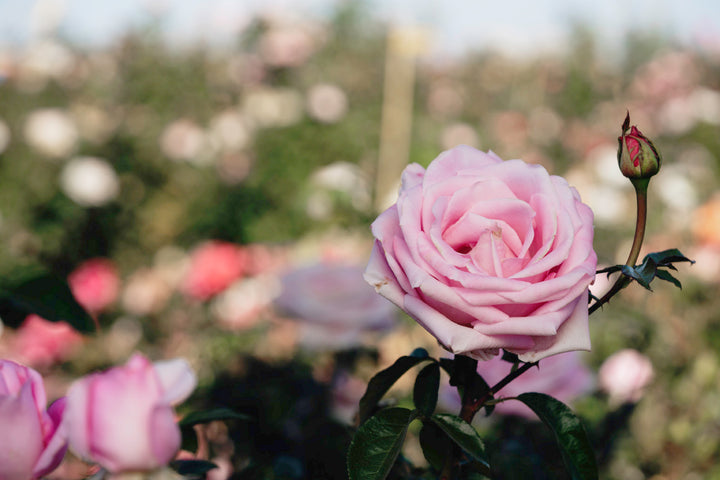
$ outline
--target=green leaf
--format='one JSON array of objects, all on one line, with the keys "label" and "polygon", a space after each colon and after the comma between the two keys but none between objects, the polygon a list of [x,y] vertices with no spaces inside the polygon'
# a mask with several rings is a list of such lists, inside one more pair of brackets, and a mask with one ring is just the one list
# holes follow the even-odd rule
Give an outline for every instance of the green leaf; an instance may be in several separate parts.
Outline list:
[{"label": "green leaf", "polygon": [[217,465],[211,462],[203,460],[177,460],[170,462],[170,467],[179,474],[185,476],[204,476],[209,471],[213,469],[218,468]]},{"label": "green leaf", "polygon": [[226,408],[216,408],[216,409],[194,412],[187,415],[178,422],[181,427],[188,427],[197,424],[207,423],[218,420],[252,420],[252,417],[247,415],[238,413]]},{"label": "green leaf", "polygon": [[650,259],[655,262],[659,266],[666,266],[670,265],[674,262],[688,262],[693,264],[696,262],[686,257],[677,249],[670,249],[659,252],[654,252],[646,255],[643,260],[643,263]]},{"label": "green leaf", "polygon": [[87,333],[96,332],[95,323],[91,316],[82,308],[73,295],[66,281],[54,275],[33,267],[25,267],[10,274],[0,288],[0,311],[3,315],[17,320],[33,313],[51,322],[65,321],[80,332]]},{"label": "green leaf", "polygon": [[416,349],[411,355],[398,358],[393,365],[375,375],[370,381],[365,393],[359,403],[359,413],[360,423],[364,422],[371,417],[379,401],[398,379],[411,368],[422,362],[430,359],[426,350],[422,349]]},{"label": "green leaf", "polygon": [[431,421],[441,429],[462,449],[475,460],[486,467],[489,467],[484,445],[481,438],[473,426],[456,415],[448,414],[436,414],[431,417]]},{"label": "green leaf", "polygon": [[679,288],[682,289],[682,286],[680,281],[673,276],[668,272],[664,270],[657,270],[656,272],[656,276],[660,279],[672,283]]},{"label": "green leaf", "polygon": [[347,461],[350,480],[381,480],[386,478],[398,455],[404,441],[408,426],[417,417],[418,412],[403,408],[395,407],[382,410],[361,425],[355,435],[349,447]]},{"label": "green leaf", "polygon": [[424,421],[421,429],[419,432],[419,442],[425,458],[432,467],[438,471],[442,469],[448,456],[452,454],[452,444],[449,437],[436,424],[431,421]]},{"label": "green leaf", "polygon": [[422,369],[417,376],[413,392],[413,399],[415,406],[423,415],[428,416],[432,415],[436,407],[438,398],[438,393],[440,382],[440,364],[433,362]]},{"label": "green leaf", "polygon": [[523,393],[516,398],[524,403],[535,412],[538,416],[553,432],[563,455],[564,460],[573,480],[598,480],[598,470],[594,453],[585,429],[579,419],[566,405],[550,396],[542,393]]},{"label": "green leaf", "polygon": [[652,276],[649,281],[646,279],[644,273],[635,268],[623,265],[621,270],[623,274],[635,280],[641,285],[648,290],[652,291],[652,290],[649,284],[652,279]]}]

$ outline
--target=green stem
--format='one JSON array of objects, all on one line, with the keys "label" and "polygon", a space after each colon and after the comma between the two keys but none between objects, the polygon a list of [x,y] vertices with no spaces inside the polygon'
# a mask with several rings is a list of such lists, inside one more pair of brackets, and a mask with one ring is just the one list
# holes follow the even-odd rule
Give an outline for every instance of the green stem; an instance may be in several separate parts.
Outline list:
[{"label": "green stem", "polygon": [[[641,181],[633,181],[633,186],[635,186],[637,209],[635,233],[631,250],[626,261],[625,266],[634,267],[639,256],[644,238],[646,226],[647,212],[647,187],[650,179],[644,179]],[[616,294],[630,283],[631,279],[621,274],[617,279],[609,291],[589,308],[589,314],[591,314],[611,299]]]}]

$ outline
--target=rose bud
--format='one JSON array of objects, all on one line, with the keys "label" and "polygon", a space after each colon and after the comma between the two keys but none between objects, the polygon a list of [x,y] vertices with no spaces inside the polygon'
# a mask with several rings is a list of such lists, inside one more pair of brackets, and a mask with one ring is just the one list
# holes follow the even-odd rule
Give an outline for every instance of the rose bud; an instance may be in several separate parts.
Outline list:
[{"label": "rose bud", "polygon": [[72,384],[68,392],[64,423],[69,438],[70,448],[81,458],[96,462],[112,473],[135,472],[149,472],[167,465],[179,451],[181,443],[181,433],[176,421],[173,406],[188,397],[196,385],[196,378],[188,363],[181,359],[152,363],[142,355],[134,354],[125,365],[83,377]]},{"label": "rose bud", "polygon": [[599,370],[599,381],[601,389],[609,395],[611,403],[616,404],[628,402],[633,403],[639,401],[643,394],[645,388],[653,378],[654,372],[652,364],[648,358],[637,351],[632,349],[623,349],[610,356],[604,361]]},{"label": "rose bud", "polygon": [[619,144],[618,153],[618,164],[623,175],[631,180],[644,179],[648,179],[658,173],[661,165],[661,157],[658,151],[650,140],[639,131],[636,126],[629,127],[630,119],[628,112],[622,126],[622,134],[618,139]]}]

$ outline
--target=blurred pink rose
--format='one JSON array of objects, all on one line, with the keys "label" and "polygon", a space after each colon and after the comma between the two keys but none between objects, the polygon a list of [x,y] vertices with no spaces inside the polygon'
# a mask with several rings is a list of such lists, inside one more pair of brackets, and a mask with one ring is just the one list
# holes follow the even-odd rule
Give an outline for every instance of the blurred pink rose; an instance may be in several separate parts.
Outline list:
[{"label": "blurred pink rose", "polygon": [[180,447],[181,435],[172,406],[187,398],[196,385],[195,375],[187,363],[181,359],[152,363],[142,355],[134,354],[125,365],[86,376],[74,382],[69,389],[64,424],[68,434],[71,449],[80,457],[98,463],[112,473],[151,471],[166,465],[174,458]]},{"label": "blurred pink rose", "polygon": [[39,478],[53,471],[60,463],[67,449],[67,441],[59,427],[65,407],[65,398],[55,402],[46,410],[46,395],[42,377],[36,371],[8,360],[0,360],[0,425],[2,425],[2,436],[0,440],[0,480],[26,480]]},{"label": "blurred pink rose", "polygon": [[610,356],[604,361],[599,370],[599,382],[601,389],[609,394],[611,403],[638,402],[642,396],[644,390],[654,376],[654,372],[652,364],[648,358],[637,351],[632,349],[623,349]]},{"label": "blurred pink rose", "polygon": [[206,300],[223,291],[244,273],[247,261],[247,252],[239,246],[232,243],[220,241],[207,241],[194,250],[191,255],[190,265],[182,287],[185,294],[199,300]]},{"label": "blurred pink rose", "polygon": [[80,345],[83,340],[82,335],[65,322],[51,322],[32,313],[24,321],[17,331],[13,345],[14,352],[21,361],[37,368],[45,368],[68,359]]},{"label": "blurred pink rose", "polygon": [[398,202],[381,214],[371,227],[376,240],[364,277],[381,294],[403,309],[452,352],[487,360],[502,348],[517,354],[524,361],[534,361],[555,354],[573,350],[590,350],[587,313],[588,287],[594,278],[597,258],[593,248],[593,213],[563,178],[549,175],[543,167],[516,160],[503,161],[493,153],[485,153],[464,145],[442,153],[426,170],[414,163],[404,170]]},{"label": "blurred pink rose", "polygon": [[[583,395],[591,392],[594,387],[595,381],[591,372],[582,361],[582,354],[577,351],[572,351],[546,358],[539,362],[539,366],[530,369],[501,389],[496,398],[514,397],[523,393],[532,392],[545,393],[565,403],[569,403]],[[491,387],[504,378],[511,371],[512,365],[498,356],[486,361],[480,361],[478,365],[478,372]],[[510,400],[496,404],[495,410],[498,414],[522,416],[529,419],[538,420],[537,415],[520,401]],[[453,413],[459,413],[460,401],[457,391],[454,387],[448,387],[442,396],[445,400],[445,407]]]},{"label": "blurred pink rose", "polygon": [[288,273],[281,278],[281,292],[275,300],[276,306],[285,313],[293,317],[304,320],[301,335],[301,342],[307,347],[345,348],[359,345],[362,332],[387,330],[394,325],[396,318],[394,307],[373,292],[362,279],[362,267],[353,265],[329,264],[320,263],[299,268]]},{"label": "blurred pink rose", "polygon": [[105,310],[116,300],[119,290],[119,280],[115,266],[108,258],[94,258],[84,262],[68,276],[68,282],[77,301],[92,314],[96,314]]}]

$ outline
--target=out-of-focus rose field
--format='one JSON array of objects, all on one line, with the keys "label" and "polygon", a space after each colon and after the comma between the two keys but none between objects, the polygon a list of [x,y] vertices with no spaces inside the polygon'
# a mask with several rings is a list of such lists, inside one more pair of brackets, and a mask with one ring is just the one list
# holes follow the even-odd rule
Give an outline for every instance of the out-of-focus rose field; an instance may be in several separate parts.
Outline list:
[{"label": "out-of-focus rose field", "polygon": [[[176,410],[179,419],[190,412],[225,407],[248,417],[183,429],[182,455],[194,458],[198,435],[206,439],[207,458],[219,466],[208,475],[213,479],[347,479],[345,458],[359,401],[371,376],[421,346],[437,357],[449,356],[427,332],[365,282],[362,275],[374,241],[368,226],[397,196],[401,170],[410,161],[426,166],[441,152],[461,143],[544,166],[551,174],[564,176],[593,210],[598,268],[624,263],[635,229],[634,191],[617,167],[618,136],[625,111],[662,152],[664,165],[650,186],[648,227],[642,254],[675,246],[696,263],[678,265],[682,289],[656,281],[651,293],[634,283],[589,319],[593,350],[556,355],[513,383],[503,395],[534,391],[548,393],[569,404],[585,424],[604,480],[720,480],[720,43],[690,50],[651,32],[628,35],[621,57],[609,59],[599,54],[593,33],[578,25],[566,53],[514,58],[483,48],[454,59],[426,58],[423,36],[415,31],[389,29],[369,17],[359,3],[347,2],[327,22],[291,21],[279,16],[259,16],[240,32],[231,49],[167,46],[153,23],[136,28],[102,50],[80,47],[51,34],[21,48],[0,50],[0,287],[20,269],[41,267],[67,280],[76,299],[97,322],[97,333],[81,334],[65,323],[49,322],[37,315],[3,317],[0,356],[33,368],[43,375],[48,401],[64,396],[75,378],[124,363],[137,351],[155,361],[184,357],[196,373],[199,385]],[[567,478],[550,432],[518,404],[508,402],[475,420],[499,479]],[[81,479],[94,472],[70,451],[51,479]],[[426,465],[412,424],[402,456],[415,466]],[[413,382],[401,379],[386,399],[401,406],[410,403]],[[454,391],[440,391],[439,408],[456,414],[461,402]],[[499,359],[480,363],[480,373],[492,379],[503,365]],[[605,275],[599,275],[590,290],[597,297],[610,287]]]}]

